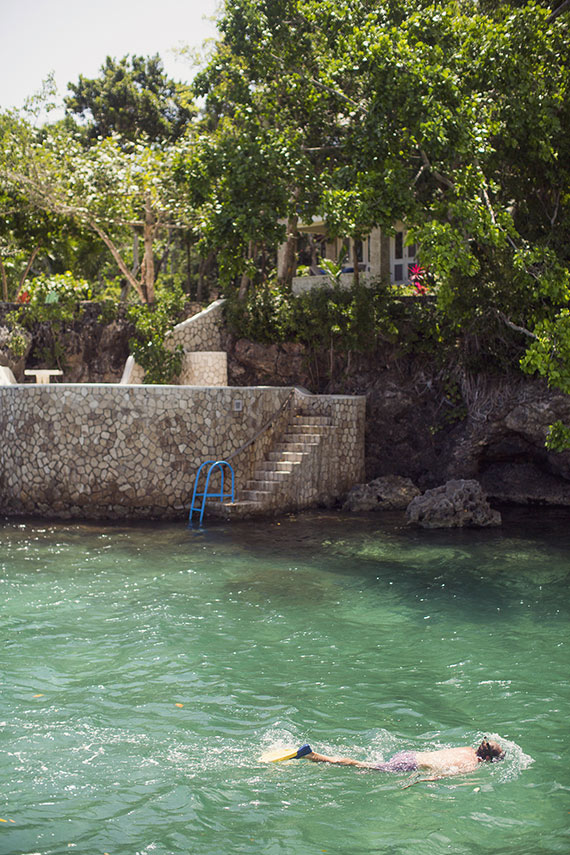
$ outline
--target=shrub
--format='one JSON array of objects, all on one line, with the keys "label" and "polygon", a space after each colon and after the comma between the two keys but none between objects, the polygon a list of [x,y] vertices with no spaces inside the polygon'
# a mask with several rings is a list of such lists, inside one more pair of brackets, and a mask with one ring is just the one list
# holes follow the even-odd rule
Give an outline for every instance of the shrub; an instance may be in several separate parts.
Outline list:
[{"label": "shrub", "polygon": [[181,288],[167,291],[163,290],[157,294],[157,302],[154,306],[138,305],[130,307],[127,312],[127,318],[135,326],[135,336],[129,340],[129,348],[136,361],[145,371],[144,383],[149,384],[170,384],[181,371],[183,349],[179,344],[172,351],[165,346],[165,340],[168,333],[182,317],[185,296]]}]

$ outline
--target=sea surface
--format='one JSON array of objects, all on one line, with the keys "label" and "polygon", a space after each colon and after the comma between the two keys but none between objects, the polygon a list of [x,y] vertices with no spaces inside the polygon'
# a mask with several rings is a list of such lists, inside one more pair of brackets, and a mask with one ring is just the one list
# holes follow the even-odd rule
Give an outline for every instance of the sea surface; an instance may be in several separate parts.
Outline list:
[{"label": "sea surface", "polygon": [[[106,526],[3,520],[0,525],[0,855],[250,855],[363,855],[374,852],[389,855],[541,855],[570,852],[568,718],[570,694],[568,639],[570,547],[569,511],[505,510],[501,529],[473,531],[426,531],[408,528],[399,514],[353,516],[317,511],[270,521],[208,524],[202,529],[160,524]],[[316,751],[379,761],[398,751],[475,744],[486,735],[506,746],[506,759],[468,775],[403,787],[409,777],[308,762],[265,763],[259,759],[268,751],[295,748],[308,741]]]}]

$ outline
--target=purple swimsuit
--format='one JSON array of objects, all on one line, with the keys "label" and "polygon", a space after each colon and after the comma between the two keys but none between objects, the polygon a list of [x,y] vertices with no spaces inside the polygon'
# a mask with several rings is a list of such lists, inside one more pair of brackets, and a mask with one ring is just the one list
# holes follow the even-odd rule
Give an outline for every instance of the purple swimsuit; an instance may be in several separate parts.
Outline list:
[{"label": "purple swimsuit", "polygon": [[416,756],[412,751],[403,751],[394,755],[389,761],[378,764],[375,768],[380,771],[397,773],[398,772],[416,771],[418,767]]}]

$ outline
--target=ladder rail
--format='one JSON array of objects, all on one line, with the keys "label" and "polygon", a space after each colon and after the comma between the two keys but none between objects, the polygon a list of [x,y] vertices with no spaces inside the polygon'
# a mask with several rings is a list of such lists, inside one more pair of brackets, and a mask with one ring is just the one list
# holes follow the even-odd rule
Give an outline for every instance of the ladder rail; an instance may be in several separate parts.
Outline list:
[{"label": "ladder rail", "polygon": [[[207,460],[201,464],[197,472],[195,480],[189,517],[189,522],[192,522],[192,516],[194,511],[200,510],[199,525],[202,524],[207,498],[219,498],[221,503],[228,497],[233,504],[234,500],[234,491],[235,477],[233,468],[229,462],[225,460]],[[209,492],[208,488],[211,476],[216,469],[219,469],[221,479],[220,492]],[[225,470],[224,467],[228,468],[231,474],[231,487],[227,492],[224,488],[225,483],[224,476]],[[205,466],[209,466],[206,475],[205,485],[202,493],[198,490],[200,478]],[[202,499],[201,504],[196,507],[196,499]]]}]

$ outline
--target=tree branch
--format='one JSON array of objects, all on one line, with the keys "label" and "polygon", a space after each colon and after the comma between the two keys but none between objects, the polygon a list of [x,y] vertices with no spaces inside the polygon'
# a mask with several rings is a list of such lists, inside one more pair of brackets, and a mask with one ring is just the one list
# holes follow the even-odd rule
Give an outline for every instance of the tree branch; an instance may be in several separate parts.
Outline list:
[{"label": "tree branch", "polygon": [[420,168],[416,174],[412,182],[412,186],[415,186],[418,181],[423,173],[428,167],[428,166],[425,162]]},{"label": "tree branch", "polygon": [[[364,103],[358,103],[341,91],[327,85],[307,74],[306,70],[296,69],[289,69],[303,80],[308,81],[318,88],[320,88],[340,98],[348,103],[356,109],[361,110],[365,108]],[[275,54],[271,53],[272,58],[278,62],[281,66],[283,73],[287,73],[283,69],[281,58]]]},{"label": "tree branch", "polygon": [[32,252],[24,272],[21,277],[18,287],[16,297],[16,300],[20,294],[22,288],[30,270],[40,248],[38,244]]},{"label": "tree branch", "polygon": [[443,184],[451,189],[455,188],[454,182],[450,179],[443,175],[433,168],[426,153],[423,149],[420,149],[420,153],[423,161],[424,167],[430,170],[434,177]]},{"label": "tree branch", "polygon": [[570,5],[570,0],[566,0],[556,9],[555,9],[547,19],[547,23],[551,23],[565,11]]},{"label": "tree branch", "polygon": [[86,218],[85,222],[100,238],[108,248],[116,262],[119,268],[131,286],[134,287],[142,302],[145,302],[143,291],[139,282],[132,274],[126,265],[122,257],[112,241],[109,237],[98,225],[95,221]]},{"label": "tree branch", "polygon": [[518,325],[513,323],[504,313],[499,310],[495,310],[496,316],[506,324],[510,328],[534,340],[538,340],[538,336],[533,333],[527,329]]},{"label": "tree branch", "polygon": [[301,146],[301,149],[306,152],[311,153],[328,152],[333,151],[337,151],[342,147],[339,145],[324,145],[326,146],[309,147],[305,146]]}]

